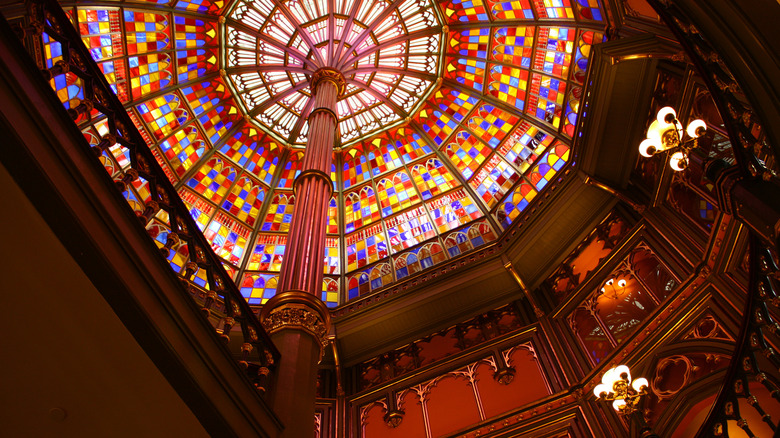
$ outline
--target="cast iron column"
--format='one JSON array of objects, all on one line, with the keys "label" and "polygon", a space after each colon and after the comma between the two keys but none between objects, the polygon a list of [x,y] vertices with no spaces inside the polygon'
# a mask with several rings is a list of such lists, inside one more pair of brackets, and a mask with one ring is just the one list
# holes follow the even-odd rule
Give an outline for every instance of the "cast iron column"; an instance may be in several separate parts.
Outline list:
[{"label": "cast iron column", "polygon": [[261,321],[282,355],[276,373],[276,380],[271,391],[272,408],[284,425],[283,438],[314,437],[315,396],[318,366],[329,330],[329,311],[320,298],[322,287],[328,204],[332,195],[330,172],[337,122],[336,103],[345,86],[344,75],[332,69],[322,67],[312,75],[311,88],[314,98],[314,107],[309,116],[309,134],[303,164],[303,170],[294,182],[295,208],[286,246],[276,295],[265,304],[261,313]]}]

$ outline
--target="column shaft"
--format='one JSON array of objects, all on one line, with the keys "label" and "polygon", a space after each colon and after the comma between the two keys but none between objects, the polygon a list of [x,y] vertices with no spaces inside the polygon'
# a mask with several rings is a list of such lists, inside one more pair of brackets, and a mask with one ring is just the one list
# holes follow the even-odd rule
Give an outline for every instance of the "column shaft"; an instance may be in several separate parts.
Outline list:
[{"label": "column shaft", "polygon": [[[314,109],[323,108],[331,111],[317,111],[309,118],[309,136],[303,163],[303,171],[296,183],[295,208],[281,270],[277,291],[300,290],[319,296],[322,288],[324,254],[326,234],[327,209],[331,193],[330,172],[335,135],[336,121],[334,117],[338,90],[336,85],[329,81],[322,81],[317,88]],[[327,181],[321,175],[328,176]]]},{"label": "column shaft", "polygon": [[309,134],[302,170],[295,182],[295,205],[277,289],[278,293],[265,304],[261,312],[261,318],[282,356],[275,370],[275,382],[270,392],[274,411],[284,425],[283,438],[302,438],[314,436],[315,393],[318,365],[330,326],[329,310],[320,299],[322,287],[328,204],[332,193],[330,174],[337,121],[335,110],[339,93],[343,88],[343,76],[336,71],[320,69],[312,75],[312,91],[314,95],[314,106],[309,119]]}]

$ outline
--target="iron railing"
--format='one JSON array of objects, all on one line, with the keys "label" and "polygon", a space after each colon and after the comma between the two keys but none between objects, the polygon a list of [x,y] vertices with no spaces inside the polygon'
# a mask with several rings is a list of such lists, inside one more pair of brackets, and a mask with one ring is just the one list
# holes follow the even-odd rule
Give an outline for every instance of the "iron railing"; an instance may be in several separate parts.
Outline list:
[{"label": "iron railing", "polygon": [[[43,79],[49,82],[61,75],[68,75],[69,80],[78,80],[84,97],[77,101],[70,100],[66,110],[75,123],[90,119],[106,119],[109,130],[92,148],[84,139],[84,152],[95,155],[97,159],[112,149],[123,148],[130,161],[130,166],[112,175],[119,192],[129,191],[129,185],[147,185],[148,199],[137,199],[143,206],[135,212],[143,225],[148,225],[154,218],[165,223],[168,231],[163,241],[156,241],[163,256],[167,258],[173,249],[188,255],[188,260],[179,275],[183,277],[182,284],[199,305],[203,314],[215,327],[215,335],[231,348],[230,335],[234,327],[239,327],[243,340],[231,353],[238,357],[250,380],[261,395],[265,393],[280,355],[263,327],[197,226],[188,209],[156,160],[150,148],[106,80],[71,21],[56,0],[31,0],[26,5],[27,14],[16,26],[17,33],[31,56],[41,70]],[[59,44],[62,57],[48,66],[44,55],[44,35],[48,44]],[[193,279],[197,272],[202,278],[204,271],[206,281],[203,290],[194,287]]]}]

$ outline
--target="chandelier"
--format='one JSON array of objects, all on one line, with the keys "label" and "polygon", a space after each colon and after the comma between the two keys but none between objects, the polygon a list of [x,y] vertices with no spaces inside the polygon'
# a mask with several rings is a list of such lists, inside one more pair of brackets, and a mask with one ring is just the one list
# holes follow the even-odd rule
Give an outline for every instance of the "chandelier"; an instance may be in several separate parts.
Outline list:
[{"label": "chandelier", "polygon": [[646,139],[639,144],[639,151],[642,156],[651,157],[658,153],[670,153],[669,164],[672,169],[676,171],[684,170],[687,166],[689,153],[698,146],[698,140],[706,131],[706,124],[703,120],[697,119],[688,124],[687,128],[683,131],[682,124],[677,117],[674,108],[666,106],[660,109],[655,120],[651,124],[647,131]]},{"label": "chandelier", "polygon": [[637,411],[637,406],[642,396],[648,394],[648,382],[646,378],[642,377],[632,380],[629,368],[625,365],[620,365],[607,371],[602,378],[602,383],[596,386],[594,390],[595,396],[604,401],[613,401],[613,407],[618,414],[625,415],[630,415]]}]

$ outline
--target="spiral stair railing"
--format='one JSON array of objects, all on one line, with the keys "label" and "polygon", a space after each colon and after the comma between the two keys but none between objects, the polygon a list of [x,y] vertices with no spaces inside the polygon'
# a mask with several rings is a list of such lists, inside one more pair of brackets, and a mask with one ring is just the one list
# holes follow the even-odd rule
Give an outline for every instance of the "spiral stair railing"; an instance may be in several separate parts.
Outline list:
[{"label": "spiral stair railing", "polygon": [[[141,200],[144,210],[135,212],[142,226],[146,226],[154,217],[165,219],[169,228],[164,243],[156,241],[162,256],[161,262],[166,262],[171,250],[186,251],[189,259],[180,275],[183,291],[193,297],[200,308],[202,314],[215,328],[215,336],[235,351],[231,351],[260,395],[264,395],[272,379],[274,368],[280,359],[280,354],[250,307],[198,228],[188,209],[156,160],[141,134],[111,88],[68,17],[56,0],[32,0],[25,4],[27,13],[21,22],[13,23],[13,27],[28,53],[41,71],[41,79],[51,83],[51,78],[68,73],[82,80],[83,98],[75,107],[67,108],[67,113],[74,122],[91,118],[105,117],[110,131],[93,147],[83,140],[84,153],[94,155],[96,160],[117,145],[125,148],[130,159],[130,166],[114,176],[114,186],[123,193],[129,184],[148,184],[149,199]],[[63,58],[48,69],[42,51],[44,33],[49,40],[61,44]],[[193,286],[193,278],[199,270],[205,271],[206,287],[202,290]],[[239,332],[244,342],[231,342],[231,333]]]},{"label": "spiral stair railing", "polygon": [[[756,436],[740,407],[740,398],[753,408],[773,432],[774,437],[780,436],[780,425],[767,413],[767,409],[751,391],[749,381],[757,381],[767,389],[774,400],[780,404],[780,355],[771,347],[770,336],[776,345],[780,332],[780,325],[773,315],[780,311],[780,297],[777,292],[780,273],[778,266],[778,243],[751,230],[749,241],[748,283],[741,323],[733,355],[720,389],[707,417],[697,433],[697,437],[729,437],[729,423],[740,428],[750,437]],[[721,115],[734,151],[736,164],[725,172],[732,173],[732,181],[762,181],[777,185],[777,162],[773,148],[764,141],[759,117],[741,91],[738,81],[716,49],[696,27],[675,2],[659,0],[647,0],[675,35],[707,86]],[[719,183],[719,207],[727,213],[734,213],[734,201],[725,192],[726,187]],[[725,164],[704,162],[709,177],[713,180],[724,171]]]}]

